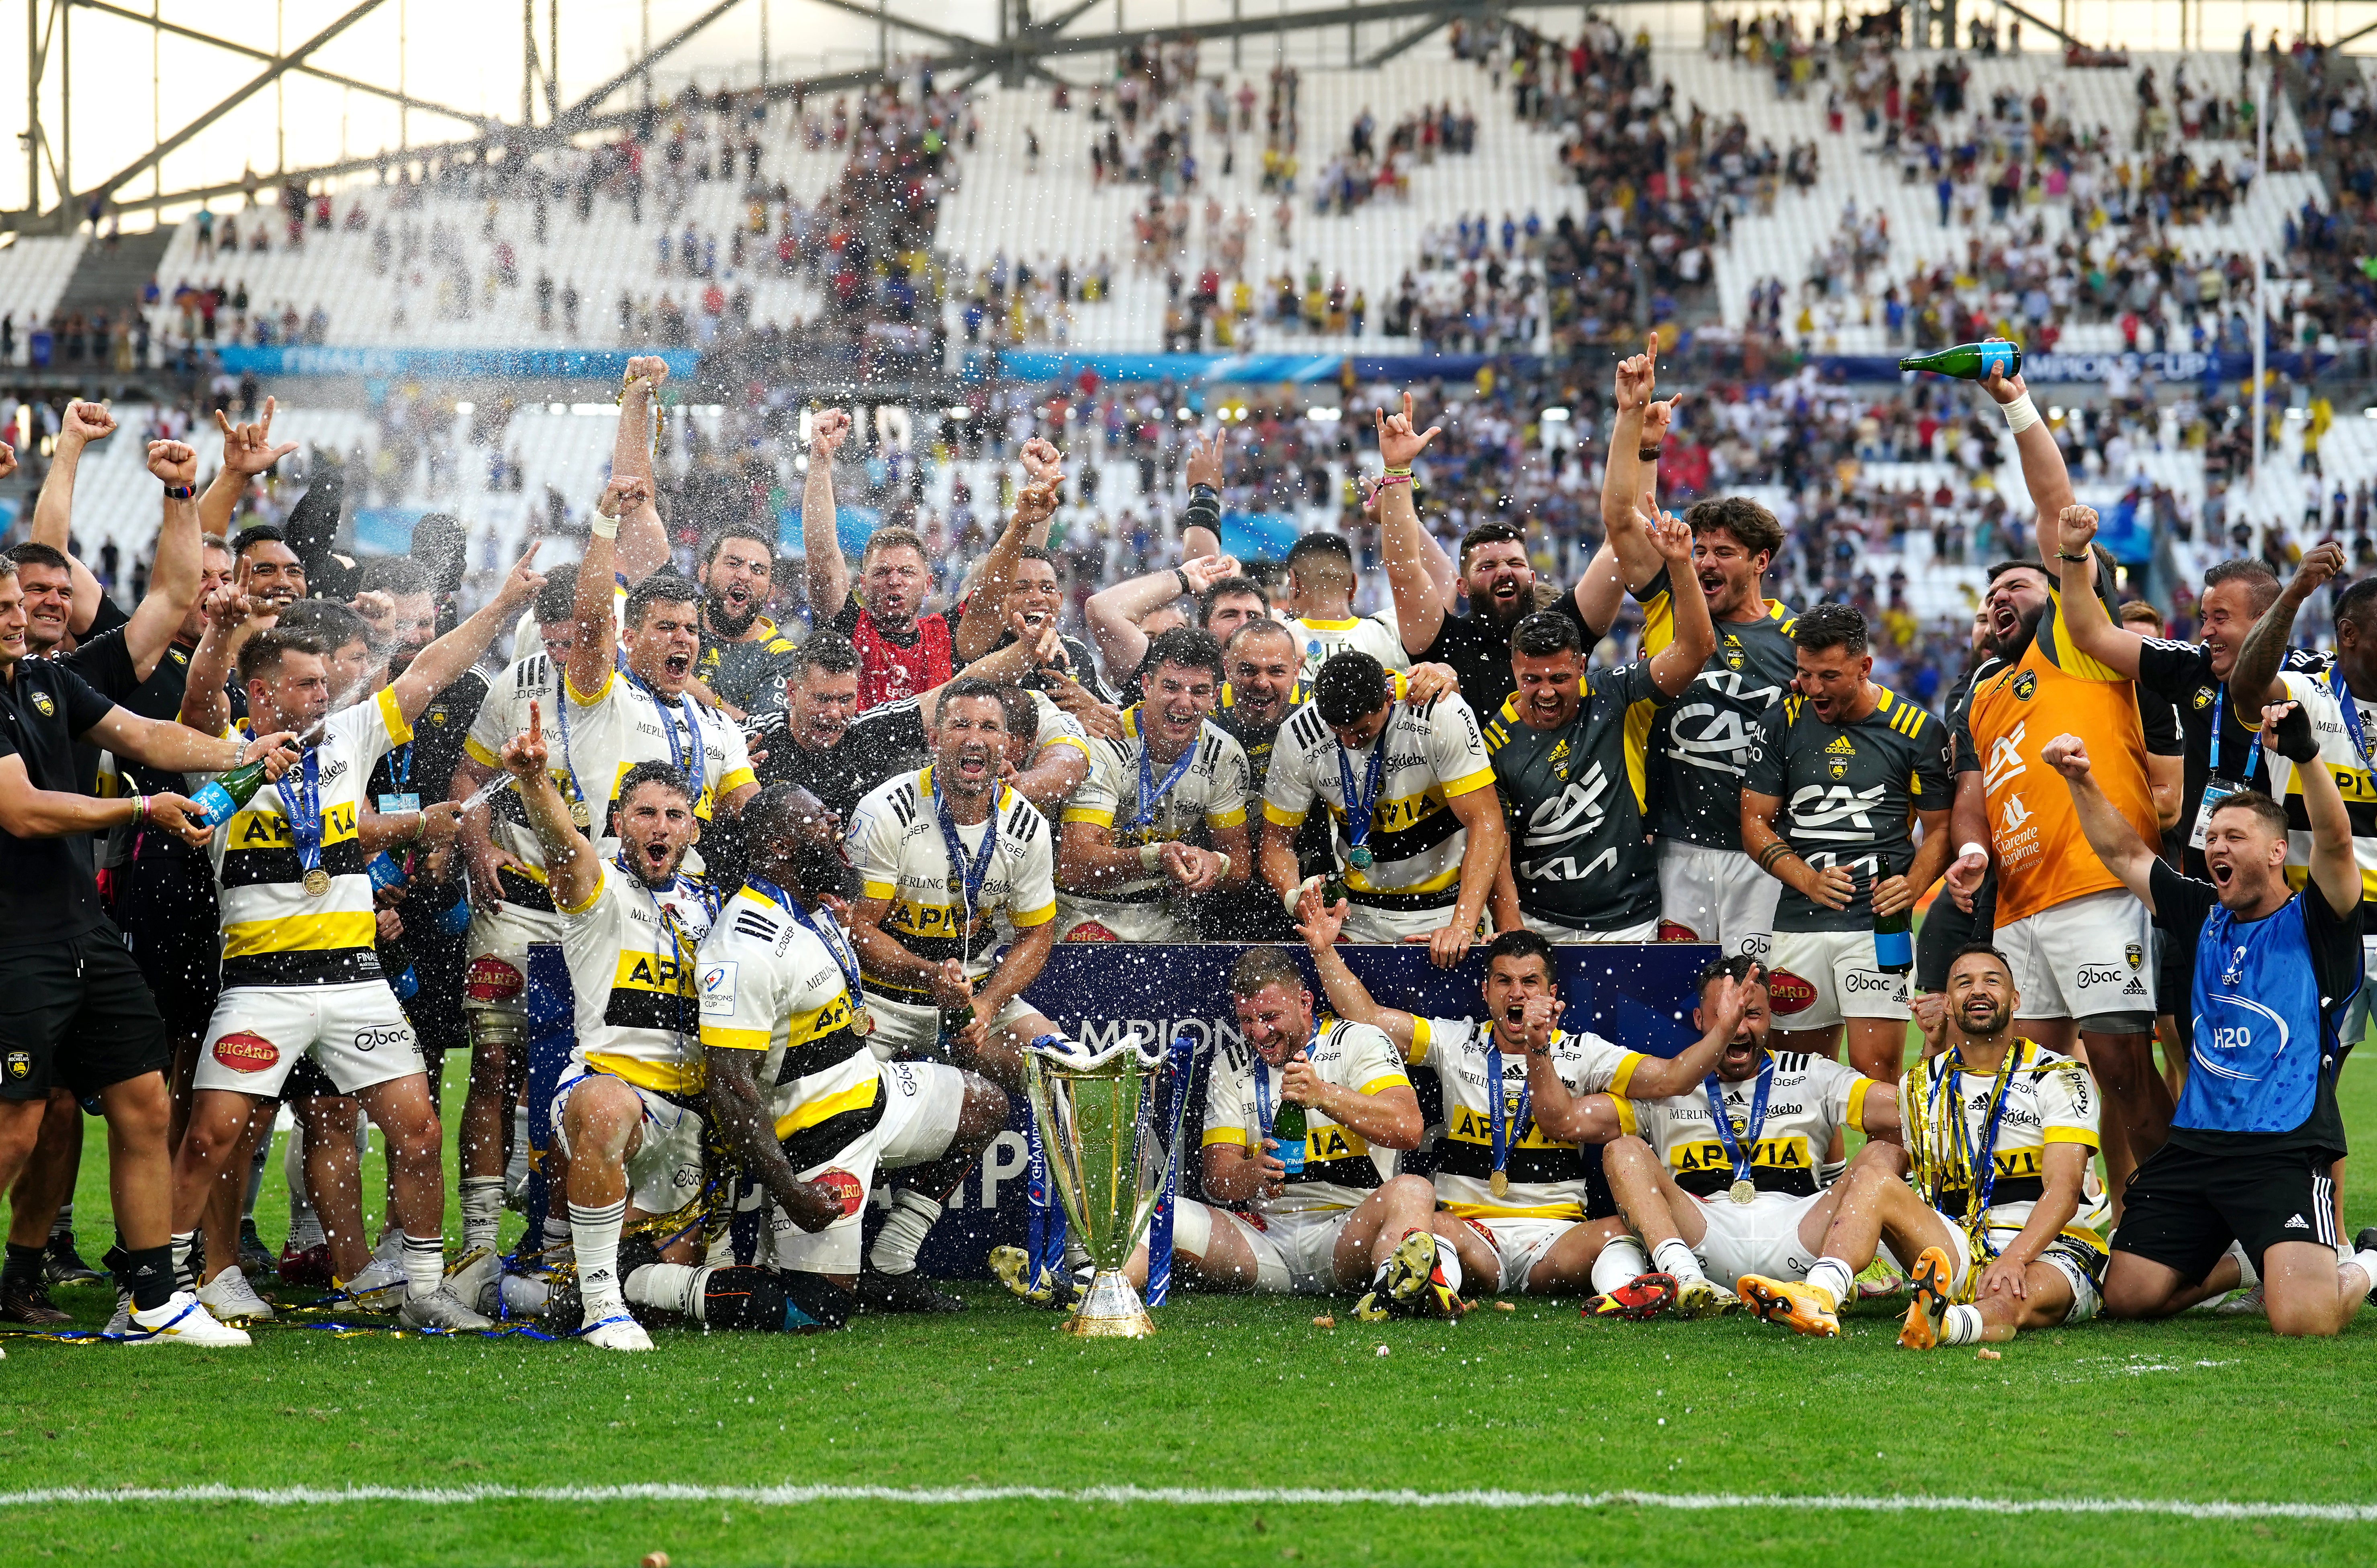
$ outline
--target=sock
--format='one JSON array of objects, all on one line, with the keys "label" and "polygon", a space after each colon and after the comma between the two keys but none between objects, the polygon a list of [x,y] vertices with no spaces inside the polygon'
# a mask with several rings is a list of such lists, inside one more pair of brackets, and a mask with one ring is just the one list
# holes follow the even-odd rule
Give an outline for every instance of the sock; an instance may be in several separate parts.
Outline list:
[{"label": "sock", "polygon": [[269,1132],[259,1138],[247,1172],[241,1214],[242,1225],[251,1227],[254,1224],[256,1208],[266,1168],[269,1158],[271,1139]]},{"label": "sock", "polygon": [[2248,1288],[2260,1285],[2261,1281],[2255,1263],[2241,1242],[2231,1242],[2227,1254],[2236,1260],[2240,1270],[2240,1286]]},{"label": "sock", "polygon": [[10,1242],[6,1244],[6,1264],[0,1264],[0,1281],[22,1285],[41,1280],[47,1245],[23,1246]]},{"label": "sock", "polygon": [[2377,1292],[2377,1250],[2363,1250],[2354,1253],[2346,1261],[2359,1267],[2367,1277],[2372,1292]]},{"label": "sock", "polygon": [[425,1297],[436,1294],[442,1285],[444,1270],[443,1239],[436,1235],[419,1238],[398,1231],[402,1264],[408,1286],[408,1296]]},{"label": "sock", "polygon": [[1659,1243],[1653,1251],[1657,1268],[1672,1275],[1679,1282],[1705,1279],[1705,1275],[1692,1250],[1678,1238],[1671,1238]]},{"label": "sock", "polygon": [[195,1291],[197,1285],[195,1276],[198,1263],[197,1234],[194,1232],[173,1233],[169,1245],[169,1264],[173,1288]]},{"label": "sock", "polygon": [[616,1272],[616,1259],[626,1209],[626,1200],[592,1209],[571,1203],[568,1206],[569,1223],[586,1321],[590,1323],[625,1311],[626,1303]]},{"label": "sock", "polygon": [[1827,1255],[1820,1258],[1806,1275],[1806,1285],[1829,1299],[1828,1304],[1836,1311],[1841,1301],[1853,1298],[1856,1272],[1844,1259]]},{"label": "sock", "polygon": [[867,1265],[877,1272],[889,1275],[905,1274],[915,1270],[918,1251],[926,1234],[943,1212],[941,1203],[919,1192],[904,1189],[893,1191],[890,1215],[867,1254]]},{"label": "sock", "polygon": [[1845,1169],[1847,1162],[1844,1160],[1821,1162],[1820,1168],[1820,1190],[1829,1190],[1840,1178]]},{"label": "sock", "polygon": [[496,1246],[503,1205],[504,1185],[502,1177],[463,1177],[459,1183],[463,1230],[463,1243],[466,1250]]},{"label": "sock", "polygon": [[543,1250],[549,1254],[566,1253],[572,1244],[573,1229],[567,1217],[547,1214],[543,1224]]},{"label": "sock", "polygon": [[1651,1272],[1649,1260],[1639,1242],[1630,1237],[1619,1237],[1606,1244],[1593,1262],[1589,1277],[1592,1287],[1596,1293],[1607,1294],[1642,1274]]},{"label": "sock", "polygon": [[1971,1305],[1956,1305],[1949,1307],[1944,1321],[1942,1343],[1953,1347],[1979,1343],[1983,1336],[1984,1323],[1977,1307]]},{"label": "sock", "polygon": [[50,1235],[51,1241],[71,1243],[73,1229],[73,1203],[69,1201],[61,1206],[51,1228]]},{"label": "sock", "polygon": [[624,1295],[629,1302],[703,1319],[702,1306],[708,1277],[713,1271],[709,1265],[693,1266],[661,1263],[639,1267],[624,1283]]},{"label": "sock", "polygon": [[136,1311],[149,1311],[166,1304],[173,1293],[173,1245],[139,1250],[124,1249],[119,1241],[118,1251],[122,1262],[116,1276],[120,1287],[129,1291]]}]

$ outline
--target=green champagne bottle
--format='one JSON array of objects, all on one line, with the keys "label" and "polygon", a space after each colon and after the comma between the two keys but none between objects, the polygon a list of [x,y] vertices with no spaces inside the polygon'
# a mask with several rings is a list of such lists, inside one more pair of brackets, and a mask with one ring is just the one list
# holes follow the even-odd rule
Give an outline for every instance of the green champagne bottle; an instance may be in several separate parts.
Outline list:
[{"label": "green champagne bottle", "polygon": [[1972,381],[1987,380],[1994,371],[2001,371],[2010,378],[2022,373],[2023,354],[2020,346],[2004,339],[1956,345],[1934,353],[1905,357],[1899,362],[1901,371],[1923,371]]},{"label": "green champagne bottle", "polygon": [[201,827],[211,829],[220,825],[257,793],[265,782],[265,761],[261,758],[228,771],[204,785],[193,797],[194,816]]},{"label": "green champagne bottle", "polygon": [[1271,1133],[1278,1146],[1271,1153],[1283,1163],[1289,1177],[1300,1176],[1304,1171],[1307,1156],[1308,1121],[1306,1107],[1295,1102],[1283,1102],[1275,1118]]}]

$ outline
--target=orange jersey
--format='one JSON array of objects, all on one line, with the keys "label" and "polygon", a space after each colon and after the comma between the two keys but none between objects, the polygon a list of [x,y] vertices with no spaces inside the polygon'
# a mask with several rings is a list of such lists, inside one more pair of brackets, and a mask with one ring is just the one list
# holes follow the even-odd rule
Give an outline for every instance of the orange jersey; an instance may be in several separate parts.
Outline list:
[{"label": "orange jersey", "polygon": [[2092,775],[2116,809],[2148,845],[2159,843],[2161,832],[2148,781],[2145,746],[2132,682],[2069,645],[2057,593],[2027,650],[1976,683],[1965,719],[1958,765],[1980,771],[1998,877],[1997,928],[2085,895],[2123,885],[2089,847],[2063,779],[2040,758],[2047,742],[2067,733],[2082,738],[2092,763]]}]

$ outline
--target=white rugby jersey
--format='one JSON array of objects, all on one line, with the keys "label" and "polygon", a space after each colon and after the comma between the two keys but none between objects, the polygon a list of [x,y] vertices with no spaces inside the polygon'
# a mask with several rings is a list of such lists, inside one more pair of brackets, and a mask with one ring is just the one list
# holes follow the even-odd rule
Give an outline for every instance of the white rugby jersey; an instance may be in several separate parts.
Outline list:
[{"label": "white rugby jersey", "polygon": [[[1240,745],[1209,718],[1192,745],[1187,770],[1155,807],[1147,824],[1133,825],[1141,809],[1141,767],[1146,748],[1139,725],[1141,708],[1136,704],[1123,712],[1124,737],[1115,740],[1101,739],[1090,742],[1091,771],[1063,809],[1062,820],[1113,829],[1114,843],[1120,847],[1184,841],[1210,848],[1212,832],[1244,823],[1248,763]],[[1159,903],[1173,884],[1161,869],[1128,880],[1103,883],[1091,892],[1059,889],[1063,903],[1093,909],[1101,904]],[[1168,764],[1146,763],[1149,774],[1159,790],[1180,760]]]},{"label": "white rugby jersey", "polygon": [[[1288,1177],[1279,1196],[1257,1199],[1249,1205],[1260,1214],[1294,1214],[1351,1208],[1397,1173],[1398,1152],[1373,1148],[1361,1134],[1339,1124],[1317,1108],[1308,1107],[1307,1157],[1303,1173]],[[1203,1145],[1224,1143],[1259,1150],[1266,1131],[1260,1122],[1255,1074],[1261,1073],[1273,1121],[1280,1108],[1284,1070],[1268,1067],[1243,1039],[1234,1035],[1216,1048],[1208,1070]],[[1321,1082],[1350,1087],[1367,1095],[1410,1083],[1392,1040],[1375,1026],[1323,1018],[1306,1051]]]},{"label": "white rugby jersey", "polygon": [[740,727],[687,694],[674,700],[661,696],[619,667],[611,668],[593,697],[569,690],[566,704],[556,699],[567,679],[543,653],[518,664],[485,702],[466,740],[466,752],[484,766],[500,767],[500,744],[526,729],[529,702],[540,701],[551,767],[568,799],[580,789],[592,808],[590,833],[602,834],[620,777],[638,762],[671,762],[692,773],[688,723],[700,738],[699,784],[695,811],[704,821],[712,818],[715,797],[757,782]]},{"label": "white rugby jersey", "polygon": [[[213,829],[209,847],[219,888],[222,987],[245,986],[328,986],[383,979],[377,954],[373,892],[358,834],[358,814],[374,768],[388,751],[410,740],[412,733],[392,692],[385,691],[329,715],[314,752],[322,830],[319,868],[330,877],[330,886],[320,897],[307,893],[284,802],[284,784],[264,784],[247,803]],[[219,776],[193,773],[194,784]]]},{"label": "white rugby jersey", "polygon": [[[1524,1046],[1501,1052],[1499,1087],[1506,1126],[1508,1193],[1493,1195],[1493,1090],[1488,1087],[1492,1023],[1442,1018],[1415,1018],[1409,1063],[1435,1071],[1443,1090],[1445,1131],[1436,1146],[1434,1180],[1440,1202],[1462,1217],[1531,1217],[1582,1220],[1587,1177],[1586,1156],[1577,1144],[1553,1142],[1535,1124],[1531,1107],[1523,1125],[1519,1117],[1521,1096],[1527,1085],[1528,1058]],[[1592,1034],[1560,1030],[1551,1036],[1552,1058],[1559,1078],[1572,1095],[1622,1094],[1644,1058]]]},{"label": "white rugby jersey", "polygon": [[[935,810],[931,767],[889,780],[859,801],[847,830],[845,850],[862,882],[862,897],[890,902],[881,928],[914,955],[933,963],[959,957],[977,981],[992,970],[991,953],[1007,935],[1044,924],[1056,916],[1051,830],[1041,813],[1022,796],[999,785],[992,815],[983,822],[956,827],[970,859],[978,853],[994,820],[998,831],[991,863],[979,886],[974,931],[964,929],[964,903]],[[867,974],[865,989],[910,1005],[930,1005],[929,991]]]},{"label": "white rugby jersey", "polygon": [[[473,761],[500,774],[506,772],[499,752],[504,744],[527,730],[531,703],[540,708],[549,753],[547,771],[566,803],[578,799],[570,771],[562,758],[555,716],[562,700],[563,674],[541,647],[511,665],[494,681],[465,737],[464,751]],[[501,868],[497,878],[506,904],[549,913],[553,907],[543,871],[543,852],[514,784],[495,794],[489,803],[490,842],[518,860],[525,869]],[[590,811],[590,838],[598,830]]]},{"label": "white rugby jersey", "polygon": [[[2289,697],[2300,704],[2312,725],[2323,763],[2337,784],[2350,820],[2355,858],[2361,873],[2364,897],[2377,898],[2377,775],[2372,774],[2370,751],[2377,751],[2377,702],[2360,701],[2346,688],[2339,692],[2332,663],[2324,670],[2280,673]],[[2260,760],[2269,769],[2266,786],[2286,810],[2289,827],[2287,873],[2289,884],[2299,890],[2307,882],[2311,840],[2309,820],[2291,761],[2264,749]],[[2351,701],[2367,752],[2354,743],[2341,703]]]},{"label": "white rugby jersey", "polygon": [[[747,883],[724,905],[700,945],[697,978],[700,1010],[700,1040],[706,1050],[765,1052],[756,1078],[770,1093],[775,1137],[819,1147],[818,1158],[792,1155],[795,1170],[820,1164],[879,1120],[879,1075],[866,1039],[851,1027],[858,999],[851,991],[843,964],[854,961],[854,950],[828,908],[806,914],[815,931],[770,895]],[[817,929],[837,945],[831,952]]]},{"label": "white rugby jersey", "polygon": [[1302,657],[1300,678],[1308,683],[1327,659],[1350,649],[1369,654],[1390,671],[1407,671],[1411,662],[1397,630],[1378,616],[1366,616],[1342,620],[1305,618],[1290,618],[1283,623],[1296,639]]},{"label": "white rugby jersey", "polygon": [[1350,842],[1341,744],[1311,701],[1291,712],[1275,739],[1264,793],[1265,820],[1290,828],[1299,826],[1316,800],[1327,807],[1335,824],[1335,856],[1346,886],[1358,904],[1368,895],[1406,901],[1403,907],[1451,906],[1456,900],[1466,831],[1446,804],[1449,797],[1494,787],[1493,771],[1475,712],[1456,693],[1422,706],[1393,700],[1387,724],[1369,746],[1343,755],[1357,794],[1367,786],[1369,760],[1380,747],[1387,756],[1373,805],[1368,844],[1374,861],[1367,869],[1355,869],[1345,859]]},{"label": "white rugby jersey", "polygon": [[[1821,1190],[1821,1167],[1836,1131],[1863,1124],[1864,1099],[1875,1082],[1835,1060],[1805,1053],[1769,1053],[1774,1068],[1765,1110],[1754,1148],[1745,1135],[1757,1079],[1720,1083],[1724,1112],[1750,1162],[1750,1179],[1760,1195],[1809,1196]],[[1705,1202],[1724,1199],[1735,1179],[1734,1168],[1715,1129],[1704,1086],[1696,1086],[1684,1094],[1652,1101],[1618,1097],[1616,1104],[1620,1128],[1645,1140],[1678,1187]]]},{"label": "white rugby jersey", "polygon": [[[2044,1191],[2044,1152],[2050,1143],[2076,1143],[2092,1153],[2098,1147],[2098,1098],[2092,1076],[2082,1063],[2023,1038],[2012,1048],[2020,1052],[2007,1087],[2007,1101],[1994,1148],[1995,1180],[1985,1222],[1990,1230],[2020,1230]],[[1901,1119],[1906,1128],[1910,1155],[1921,1156],[1915,1145],[1918,1099],[1922,1124],[1944,1138],[1953,1135],[1943,1111],[1952,1104],[1964,1119],[1972,1148],[1983,1135],[1995,1076],[1961,1071],[1952,1091],[1946,1082],[1954,1052],[1945,1051],[1907,1070],[1899,1085]],[[2063,1231],[2104,1251],[2110,1211],[2092,1158],[2086,1166],[2079,1208]],[[1962,1188],[1924,1195],[1953,1220],[1961,1220],[1967,1198]]]},{"label": "white rugby jersey", "polygon": [[654,890],[609,857],[602,861],[602,880],[588,902],[576,909],[562,906],[562,947],[572,982],[576,1035],[573,1060],[663,1094],[693,1095],[704,1087],[694,972],[699,945],[712,920],[705,889],[683,875],[667,890]]}]

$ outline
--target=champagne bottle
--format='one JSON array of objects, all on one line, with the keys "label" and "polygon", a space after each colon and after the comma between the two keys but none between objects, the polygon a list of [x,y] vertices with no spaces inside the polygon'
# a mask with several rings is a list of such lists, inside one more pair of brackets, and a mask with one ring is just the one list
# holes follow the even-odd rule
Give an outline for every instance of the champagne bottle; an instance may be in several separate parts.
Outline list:
[{"label": "champagne bottle", "polygon": [[2001,370],[2009,378],[2020,375],[2024,357],[2020,346],[2003,339],[1978,342],[1956,345],[1931,353],[1904,358],[1898,363],[1901,371],[1924,371],[1972,381],[1987,380],[1994,370]]},{"label": "champagne bottle", "polygon": [[1914,950],[1911,930],[1911,909],[1886,916],[1875,915],[1872,928],[1878,967],[1884,973],[1901,975],[1910,973],[1914,963]]},{"label": "champagne bottle", "polygon": [[1284,1167],[1288,1177],[1293,1178],[1302,1175],[1306,1163],[1308,1124],[1306,1108],[1302,1105],[1290,1101],[1283,1101],[1270,1134],[1278,1145],[1272,1153]]},{"label": "champagne bottle", "polygon": [[265,783],[265,761],[261,758],[225,772],[205,784],[193,797],[194,816],[199,826],[209,829],[220,825],[256,795]]}]

